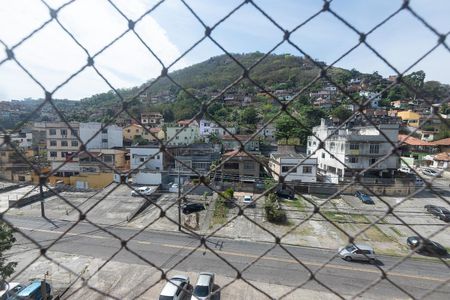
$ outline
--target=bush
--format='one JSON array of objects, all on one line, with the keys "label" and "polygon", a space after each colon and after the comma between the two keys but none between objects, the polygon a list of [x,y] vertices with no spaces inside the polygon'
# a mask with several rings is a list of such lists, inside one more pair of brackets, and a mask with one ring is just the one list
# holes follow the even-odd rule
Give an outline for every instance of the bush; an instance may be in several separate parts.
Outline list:
[{"label": "bush", "polygon": [[278,202],[278,198],[277,198],[276,194],[272,193],[265,197],[266,198],[264,207],[265,211],[266,217],[269,222],[283,224],[287,222],[287,218],[286,213],[281,207]]}]

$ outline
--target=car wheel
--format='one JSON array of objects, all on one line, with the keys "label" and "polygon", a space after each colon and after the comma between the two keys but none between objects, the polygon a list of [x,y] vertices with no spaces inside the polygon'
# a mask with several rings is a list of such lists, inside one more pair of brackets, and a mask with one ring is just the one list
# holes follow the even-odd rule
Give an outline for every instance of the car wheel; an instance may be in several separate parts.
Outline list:
[{"label": "car wheel", "polygon": [[352,261],[352,258],[349,256],[347,256],[343,259],[347,261]]}]

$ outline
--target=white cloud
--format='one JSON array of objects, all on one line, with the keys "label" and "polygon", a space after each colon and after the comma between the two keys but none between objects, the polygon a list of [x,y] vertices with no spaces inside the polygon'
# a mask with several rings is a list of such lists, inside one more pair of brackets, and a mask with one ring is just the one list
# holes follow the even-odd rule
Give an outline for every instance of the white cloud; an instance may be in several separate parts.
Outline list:
[{"label": "white cloud", "polygon": [[[42,84],[47,90],[51,91],[84,65],[87,60],[87,55],[54,21],[14,50],[15,56]],[[106,1],[78,0],[62,9],[58,15],[60,21],[92,55],[97,52],[128,28],[128,22]],[[151,55],[149,51],[142,45],[133,33],[129,32],[123,38],[99,55],[95,60],[95,64],[103,75],[117,88],[129,87],[140,84],[160,74],[161,66]],[[0,39],[11,47],[49,18],[49,11],[40,1],[23,0],[19,1],[9,1],[8,5],[3,5],[0,14]],[[26,97],[41,97],[45,94],[38,85],[29,80],[25,74],[15,63],[7,62],[0,66],[0,100],[20,99]],[[142,37],[148,44],[165,62],[174,60],[180,55],[180,51],[169,39],[165,31],[149,14],[141,20],[136,27]],[[77,99],[89,96],[109,89],[96,73],[90,70],[85,70],[56,93],[55,97],[62,98]],[[129,18],[135,19],[153,6],[152,1],[140,0],[129,1],[121,0],[116,3]],[[63,1],[50,1],[50,5],[55,8],[63,4]],[[0,56],[0,60],[5,57],[4,51]]]}]

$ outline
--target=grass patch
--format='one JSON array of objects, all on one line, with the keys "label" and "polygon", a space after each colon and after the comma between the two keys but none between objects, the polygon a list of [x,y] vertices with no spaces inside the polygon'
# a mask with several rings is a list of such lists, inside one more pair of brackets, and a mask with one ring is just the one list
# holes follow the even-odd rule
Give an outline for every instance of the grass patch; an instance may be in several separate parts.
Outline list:
[{"label": "grass patch", "polygon": [[334,222],[344,222],[348,221],[347,214],[338,213],[336,212],[326,211],[321,213],[331,221]]},{"label": "grass patch", "polygon": [[228,207],[226,206],[223,198],[218,198],[215,203],[215,205],[212,220],[213,225],[222,224],[223,224],[227,221]]},{"label": "grass patch", "polygon": [[297,198],[293,199],[295,200],[283,200],[283,202],[281,202],[287,206],[295,208],[300,211],[304,212],[306,207],[305,200],[301,197]]}]

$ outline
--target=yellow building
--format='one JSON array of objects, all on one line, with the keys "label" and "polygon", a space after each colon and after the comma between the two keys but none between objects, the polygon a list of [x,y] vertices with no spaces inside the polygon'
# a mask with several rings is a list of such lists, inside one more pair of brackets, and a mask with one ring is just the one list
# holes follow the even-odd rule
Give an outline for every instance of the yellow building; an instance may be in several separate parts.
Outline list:
[{"label": "yellow building", "polygon": [[417,113],[412,111],[401,111],[397,113],[397,116],[401,118],[403,123],[404,123],[408,126],[415,127],[419,127],[420,114]]},{"label": "yellow building", "polygon": [[132,124],[123,128],[123,138],[125,139],[132,140],[137,136],[142,136],[144,130],[142,126],[137,124]]},{"label": "yellow building", "polygon": [[139,136],[148,141],[154,141],[157,139],[153,136],[156,136],[159,140],[163,140],[165,139],[165,135],[164,131],[160,128],[150,128],[144,129],[141,125],[135,124],[131,124],[123,129],[123,135],[124,139],[130,140],[132,141],[135,137]]}]

